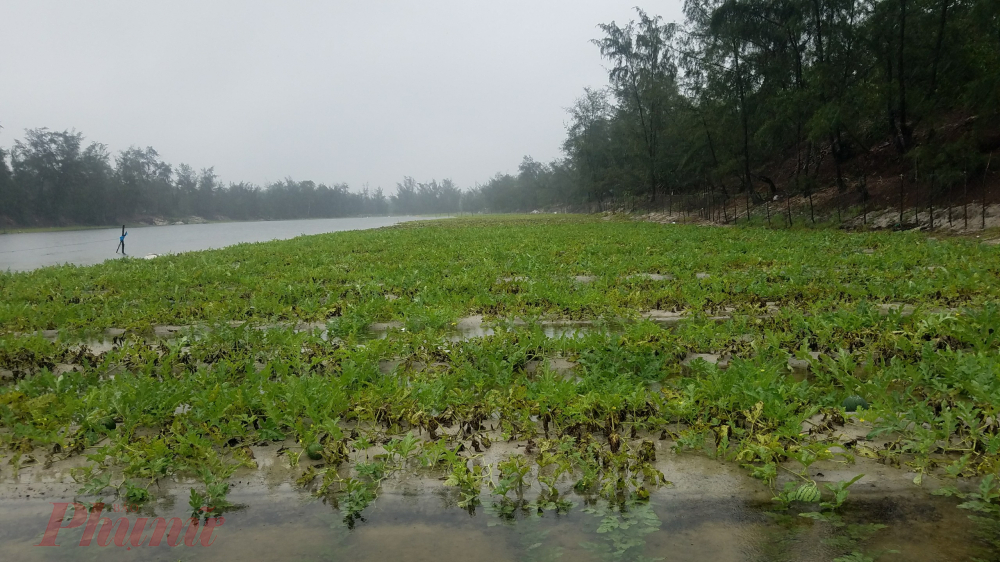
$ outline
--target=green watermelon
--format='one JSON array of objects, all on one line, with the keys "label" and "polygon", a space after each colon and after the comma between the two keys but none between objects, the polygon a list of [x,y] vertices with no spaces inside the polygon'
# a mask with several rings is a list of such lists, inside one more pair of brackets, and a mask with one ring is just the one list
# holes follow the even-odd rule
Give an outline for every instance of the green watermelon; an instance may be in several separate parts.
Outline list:
[{"label": "green watermelon", "polygon": [[318,443],[312,443],[306,447],[305,451],[308,457],[312,460],[318,460],[322,459],[322,453],[323,447]]},{"label": "green watermelon", "polygon": [[848,397],[843,401],[842,405],[847,412],[855,412],[860,409],[868,409],[869,405],[865,399],[857,395],[853,395]]},{"label": "green watermelon", "polygon": [[113,418],[109,416],[110,417],[105,417],[98,421],[98,424],[106,428],[107,430],[112,431],[116,429],[116,422]]}]

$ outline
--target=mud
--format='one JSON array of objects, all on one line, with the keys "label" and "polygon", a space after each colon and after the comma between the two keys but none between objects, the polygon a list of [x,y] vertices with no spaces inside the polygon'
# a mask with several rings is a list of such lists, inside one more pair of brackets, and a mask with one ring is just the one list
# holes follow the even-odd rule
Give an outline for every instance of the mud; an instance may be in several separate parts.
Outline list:
[{"label": "mud", "polygon": [[[974,234],[983,230],[983,207],[981,203],[970,203],[967,207],[955,206],[950,209],[952,219],[950,225],[948,218],[949,211],[948,207],[934,208],[934,222],[935,230],[964,234]],[[869,228],[879,228],[883,229],[896,227],[899,222],[899,209],[895,208],[868,212],[866,221],[860,216],[846,223],[859,227],[866,223]],[[911,208],[905,208],[902,221],[907,224],[916,224],[928,228],[930,224],[930,214],[926,208],[917,211]],[[995,204],[986,206],[985,213],[985,228],[990,229],[1000,227],[1000,205]],[[966,211],[968,215],[968,229],[965,222]]]},{"label": "mud", "polygon": [[675,276],[668,274],[642,273],[638,274],[630,275],[624,278],[630,280],[638,280],[661,281],[668,281],[675,280]]},{"label": "mud", "polygon": [[[1000,204],[987,205],[985,211],[985,225],[983,219],[983,206],[981,202],[972,202],[967,207],[955,206],[950,209],[952,220],[948,221],[949,207],[934,208],[934,225],[936,230],[965,235],[974,235],[982,231],[984,226],[988,229],[1000,228]],[[843,219],[844,226],[854,228],[887,229],[897,228],[899,222],[899,211],[897,207],[871,210],[864,216],[860,213],[855,217]],[[663,224],[676,224],[683,223],[719,227],[731,227],[733,224],[705,220],[693,215],[658,213],[650,213],[634,217],[638,220]],[[910,207],[904,210],[903,222],[920,230],[930,228],[930,215],[926,208],[918,210]],[[741,212],[737,220],[741,221],[745,219],[745,212]],[[965,222],[966,212],[968,216],[968,229]]]},{"label": "mud", "polygon": [[[626,318],[617,318],[598,320],[541,319],[530,323],[522,319],[504,320],[500,319],[489,321],[482,315],[472,315],[458,319],[447,333],[452,342],[493,335],[500,329],[533,325],[540,326],[548,337],[578,337],[589,329],[617,329],[633,321]],[[696,316],[689,311],[651,309],[639,313],[638,318],[655,322],[665,327],[669,327]],[[152,334],[145,334],[155,339],[169,339],[183,336],[196,337],[209,327],[200,325],[177,326],[173,325],[157,325],[152,327]],[[129,332],[119,328],[108,328],[102,332],[102,337],[83,340],[81,344],[86,345],[94,354],[111,350],[116,339],[123,337]],[[318,332],[323,339],[329,339],[326,322],[300,322],[298,323],[252,325],[253,329],[260,330],[292,328],[300,332]],[[401,320],[371,323],[363,337],[384,338],[392,331],[406,331],[405,325]],[[891,302],[874,304],[876,309],[883,317],[897,312],[904,317],[911,316],[918,310],[917,306],[906,303]],[[737,317],[737,308],[723,307],[705,318],[719,323]],[[761,320],[774,317],[782,311],[776,302],[766,302],[763,313],[751,316]],[[53,342],[60,341],[60,330],[45,330],[36,333]],[[928,313],[952,313],[962,310],[958,308],[920,309]],[[228,323],[232,328],[244,325],[244,321],[236,321]]]},{"label": "mud", "polygon": [[681,363],[682,366],[690,368],[695,361],[703,361],[715,365],[721,369],[727,369],[732,356],[728,354],[723,355],[715,354],[693,353],[689,353]]},{"label": "mud", "polygon": [[[448,340],[456,342],[492,336],[502,331],[529,326],[528,322],[518,319],[506,324],[489,322],[480,314],[459,319],[446,334]],[[543,320],[530,324],[540,328],[545,336],[551,338],[580,338],[593,331],[612,331],[621,330],[624,323],[609,324],[586,320]],[[694,361],[701,360],[725,370],[733,358],[732,354],[700,353],[688,353],[680,364],[688,370]],[[688,318],[687,313],[661,310],[651,310],[642,314],[642,318],[669,328]],[[388,338],[393,331],[406,331],[405,326],[398,321],[371,324],[366,338]],[[787,366],[792,377],[799,381],[807,380],[811,370],[811,361],[790,357]],[[91,339],[77,345],[77,349],[85,347],[92,353],[98,355],[111,351],[116,344],[114,339]],[[182,335],[199,338],[191,329],[177,326],[165,326],[155,332],[162,339],[168,339]],[[916,309],[910,305],[891,303],[878,306],[879,313],[885,315],[897,312],[904,316],[912,314]],[[545,361],[549,368],[559,374],[568,374],[577,364],[560,358],[550,358]],[[330,339],[324,323],[300,323],[295,329],[301,331],[314,331],[325,340]],[[447,364],[412,362],[404,366],[415,372],[431,369],[447,369]],[[384,374],[390,373],[402,365],[402,360],[389,358],[379,361],[379,370]],[[51,371],[57,375],[72,371],[82,370],[82,365],[59,363]],[[708,317],[711,321],[723,321],[731,317],[732,309],[724,309],[720,315]],[[17,373],[3,368],[0,372],[0,381],[16,379]],[[527,372],[534,373],[543,363],[539,361],[531,361],[525,366]],[[822,354],[818,352],[810,352],[812,361],[818,360]],[[777,311],[773,303],[768,303],[767,311]],[[748,342],[750,336],[745,336],[741,341]]]}]

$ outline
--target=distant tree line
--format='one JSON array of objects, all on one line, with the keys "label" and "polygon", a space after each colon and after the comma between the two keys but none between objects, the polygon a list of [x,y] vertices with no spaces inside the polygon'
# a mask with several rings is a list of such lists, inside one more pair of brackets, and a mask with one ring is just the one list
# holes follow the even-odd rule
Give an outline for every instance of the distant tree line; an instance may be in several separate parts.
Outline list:
[{"label": "distant tree line", "polygon": [[991,151],[1000,148],[1000,3],[996,0],[685,0],[683,24],[667,23],[638,9],[636,21],[600,25],[604,36],[595,41],[609,67],[610,87],[587,91],[573,106],[565,145],[566,163],[580,197],[591,202],[623,194],[668,200],[674,194],[696,194],[716,203],[743,192],[751,202],[771,201],[778,193],[809,198],[815,189],[829,186],[867,198],[866,174],[892,160],[904,174],[907,191],[919,184],[933,196],[959,189],[988,166]]},{"label": "distant tree line", "polygon": [[381,189],[352,192],[346,184],[326,184],[288,179],[262,187],[244,182],[222,185],[211,167],[197,171],[184,163],[175,167],[162,161],[154,148],[129,148],[112,157],[105,145],[94,142],[86,145],[82,133],[32,129],[8,151],[0,149],[0,220],[19,225],[85,224],[109,224],[125,220],[162,217],[171,218],[197,216],[238,220],[311,218],[457,211],[457,205],[446,200],[457,191],[450,182],[418,184],[407,177],[401,196],[386,196]]},{"label": "distant tree line", "polygon": [[129,217],[198,215],[236,219],[278,219],[412,213],[517,212],[551,209],[593,209],[622,198],[669,203],[676,197],[695,198],[722,215],[739,193],[746,206],[796,196],[812,201],[813,192],[828,185],[867,202],[867,174],[878,168],[884,177],[890,160],[899,176],[900,195],[920,187],[932,197],[962,187],[989,168],[992,151],[1000,147],[1000,0],[684,0],[685,22],[668,23],[639,9],[635,21],[599,25],[602,36],[594,41],[609,68],[609,87],[588,90],[571,106],[562,157],[547,164],[525,157],[515,174],[500,174],[463,192],[450,181],[420,183],[406,177],[389,196],[380,189],[353,192],[345,185],[286,180],[262,187],[245,183],[222,185],[211,168],[196,172],[187,165],[166,165],[152,148],[131,148],[112,157],[104,144],[85,144],[81,133],[32,129],[8,151],[0,150],[0,220],[24,224],[61,222],[107,224]]},{"label": "distant tree line", "polygon": [[112,156],[105,145],[95,142],[87,143],[81,132],[57,132],[42,128],[30,130],[8,150],[0,149],[0,224],[27,225],[58,225],[69,224],[102,225],[125,221],[184,218],[195,216],[236,220],[323,218],[398,214],[428,214],[474,212],[515,212],[564,204],[572,199],[572,175],[564,164],[543,165],[526,156],[517,175],[499,175],[484,184],[464,192],[450,180],[421,182],[406,176],[388,196],[381,188],[352,191],[346,183],[327,184],[287,179],[262,186],[244,182],[222,184],[211,167],[197,171],[185,164],[174,166],[162,161],[154,148],[130,148]]},{"label": "distant tree line", "polygon": [[972,183],[982,186],[994,150],[1000,148],[1000,0],[685,0],[683,23],[668,23],[639,9],[634,21],[599,25],[602,35],[594,41],[609,68],[609,87],[586,90],[570,109],[563,158],[543,166],[526,158],[517,176],[500,175],[472,191],[490,211],[513,211],[560,205],[591,210],[626,200],[669,206],[680,199],[717,211],[719,219],[739,207],[798,197],[812,209],[812,193],[827,186],[856,204],[868,202],[870,174],[892,179],[909,206],[939,197],[962,197]]},{"label": "distant tree line", "polygon": [[685,0],[683,23],[668,23],[637,8],[637,18],[622,25],[613,22],[599,26],[602,36],[594,41],[609,68],[609,87],[585,90],[570,108],[563,156],[546,165],[526,157],[515,174],[501,174],[469,190],[463,198],[464,208],[492,212],[517,212],[555,208],[597,210],[626,201],[668,206],[681,200],[699,206],[723,219],[774,199],[800,197],[812,212],[812,195],[826,186],[859,206],[868,203],[870,175],[890,179],[909,207],[934,202],[934,197],[968,197],[970,183],[982,185],[994,151],[1000,147],[1000,0]]}]

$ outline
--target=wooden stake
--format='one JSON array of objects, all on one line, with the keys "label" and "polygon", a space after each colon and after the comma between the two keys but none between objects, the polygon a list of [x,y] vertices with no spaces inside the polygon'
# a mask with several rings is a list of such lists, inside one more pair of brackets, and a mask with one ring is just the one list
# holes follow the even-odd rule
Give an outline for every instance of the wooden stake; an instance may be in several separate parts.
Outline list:
[{"label": "wooden stake", "polygon": [[903,224],[904,202],[904,191],[903,187],[904,179],[904,174],[900,174],[899,193],[899,225],[901,229]]},{"label": "wooden stake", "polygon": [[991,162],[993,153],[991,152],[986,168],[984,172],[983,182],[982,189],[982,208],[981,225],[981,229],[985,230],[986,207],[987,205],[987,191],[986,184],[988,172]]},{"label": "wooden stake", "polygon": [[964,185],[963,204],[964,226],[964,230],[968,231],[968,179],[967,170],[963,172]]}]

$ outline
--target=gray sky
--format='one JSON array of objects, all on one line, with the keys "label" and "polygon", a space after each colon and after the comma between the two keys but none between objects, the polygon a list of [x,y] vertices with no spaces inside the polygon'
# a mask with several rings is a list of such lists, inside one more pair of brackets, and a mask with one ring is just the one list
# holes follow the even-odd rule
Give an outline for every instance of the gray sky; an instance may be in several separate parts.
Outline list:
[{"label": "gray sky", "polygon": [[[357,1],[269,2],[241,0],[101,1],[0,0],[0,146],[9,147],[27,128],[74,129],[116,152],[131,145],[153,146],[168,163],[214,166],[223,181],[249,181],[261,184],[288,176],[328,183],[347,182],[356,190],[366,182],[391,192],[405,174],[422,180],[451,178],[464,189],[501,171],[514,171],[524,154],[546,162],[559,155],[568,108],[586,86],[604,86],[607,77],[597,47],[588,41],[599,36],[598,23],[633,20],[636,0]],[[640,2],[644,9],[672,21],[679,20],[682,1]]]}]

